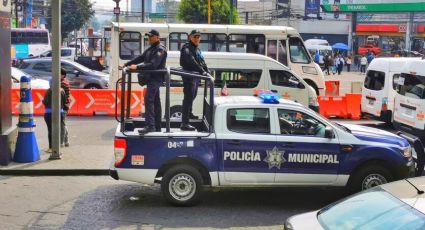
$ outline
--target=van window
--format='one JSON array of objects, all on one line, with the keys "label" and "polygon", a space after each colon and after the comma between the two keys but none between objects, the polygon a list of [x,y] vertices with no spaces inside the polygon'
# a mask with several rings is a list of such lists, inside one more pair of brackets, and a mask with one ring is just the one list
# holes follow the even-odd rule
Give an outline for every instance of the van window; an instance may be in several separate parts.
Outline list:
[{"label": "van window", "polygon": [[267,45],[267,56],[273,59],[276,59],[277,51],[277,41],[275,40],[268,40]]},{"label": "van window", "polygon": [[[144,38],[144,49],[148,49],[146,48],[150,47],[149,40],[148,42],[148,38],[146,35]],[[167,47],[166,42],[166,38],[160,38],[160,42],[163,46]]]},{"label": "van window", "polygon": [[283,64],[283,65],[288,66],[287,55],[286,44],[286,40],[281,40],[279,41],[278,50],[278,61]]},{"label": "van window", "polygon": [[301,39],[297,37],[290,37],[289,40],[289,44],[290,58],[291,62],[296,63],[306,63],[306,64],[311,62],[310,57]]},{"label": "van window", "polygon": [[293,75],[290,72],[281,70],[270,70],[270,74],[271,80],[273,85],[280,86],[288,87],[293,88],[298,88],[299,83],[300,83],[298,79]]},{"label": "van window", "polygon": [[188,34],[186,33],[180,33],[174,32],[169,34],[169,39],[170,45],[169,50],[172,51],[177,51],[181,50],[182,46],[188,41]]},{"label": "van window", "polygon": [[262,74],[262,70],[245,70],[233,69],[229,70],[223,69],[217,69],[213,72],[215,72],[215,86],[220,88],[224,86],[225,83],[228,89],[229,88],[252,88],[257,87],[260,80]]},{"label": "van window", "polygon": [[141,55],[141,34],[138,32],[121,32],[120,35],[120,43],[119,50],[120,58],[124,60],[130,60],[137,56]]},{"label": "van window", "polygon": [[72,54],[72,50],[66,49],[62,49],[61,52],[61,56],[65,57],[66,56],[71,56]]},{"label": "van window", "polygon": [[240,133],[270,133],[270,122],[269,109],[259,108],[239,108],[235,109],[229,109],[227,112],[227,130]]},{"label": "van window", "polygon": [[364,87],[367,89],[374,90],[381,90],[384,88],[385,78],[385,73],[380,71],[369,70],[367,73],[364,83]]},{"label": "van window", "polygon": [[425,76],[415,75],[402,73],[399,80],[399,87],[398,85],[397,92],[401,95],[403,95],[407,97],[418,99],[425,99]]}]

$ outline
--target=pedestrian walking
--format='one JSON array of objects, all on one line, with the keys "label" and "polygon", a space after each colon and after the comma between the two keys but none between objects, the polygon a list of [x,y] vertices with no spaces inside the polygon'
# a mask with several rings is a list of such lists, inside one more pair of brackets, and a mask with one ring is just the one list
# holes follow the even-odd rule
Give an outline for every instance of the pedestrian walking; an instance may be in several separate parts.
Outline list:
[{"label": "pedestrian walking", "polygon": [[361,73],[365,73],[366,71],[367,60],[366,56],[363,55],[363,56],[360,61],[361,68],[360,72],[361,70]]},{"label": "pedestrian walking", "polygon": [[356,71],[360,71],[360,59],[359,55],[355,55],[354,58],[354,66],[356,69]]},{"label": "pedestrian walking", "polygon": [[324,57],[324,70],[326,71],[327,75],[330,75],[329,69],[331,65],[332,67],[331,60],[331,55],[327,54],[325,54]]},{"label": "pedestrian walking", "polygon": [[320,60],[320,54],[318,50],[316,50],[314,57],[314,62],[318,64],[319,64]]},{"label": "pedestrian walking", "polygon": [[[51,87],[52,81],[50,78],[49,83],[49,88],[46,92],[42,102],[45,107],[44,119],[47,126],[48,132],[48,142],[49,148],[45,151],[48,153],[52,153],[52,89]],[[60,140],[62,144],[63,142],[63,136],[64,131],[63,127],[64,121],[64,107],[66,103],[66,96],[65,92],[61,87],[60,89],[60,111],[61,117],[60,115],[61,127],[61,136]]]},{"label": "pedestrian walking", "polygon": [[66,124],[67,122],[67,118],[68,112],[70,108],[70,89],[69,82],[66,78],[66,70],[63,68],[61,68],[61,87],[64,91],[66,96],[66,101],[64,105],[63,123],[62,121],[61,126],[61,127],[63,130],[63,141],[61,144],[62,146],[69,147],[69,132]]},{"label": "pedestrian walking", "polygon": [[[144,98],[145,108],[145,127],[139,130],[140,135],[155,131],[160,132],[161,130],[161,113],[160,88],[164,81],[165,73],[145,73],[138,75],[139,84],[142,86],[146,85],[146,94]],[[153,29],[144,35],[148,36],[150,47],[144,51],[141,55],[130,61],[124,64],[124,66],[128,66],[130,70],[156,70],[165,69],[167,54],[166,48],[160,42],[160,35],[158,31]]]},{"label": "pedestrian walking", "polygon": [[335,60],[335,64],[337,69],[338,75],[340,75],[342,71],[344,64],[344,60],[341,55],[338,55],[336,59]]},{"label": "pedestrian walking", "polygon": [[[209,71],[201,51],[198,46],[199,46],[201,39],[201,34],[199,30],[195,29],[190,32],[189,37],[189,41],[185,44],[183,46],[180,53],[180,64],[184,70],[196,72],[203,75],[207,75]],[[197,118],[193,113],[192,108],[194,99],[196,98],[199,84],[199,79],[187,78],[183,78],[184,93],[184,97],[182,105],[183,108],[182,113],[182,117],[181,130],[188,131],[192,131],[196,129],[189,124],[189,118],[195,119]]]},{"label": "pedestrian walking", "polygon": [[349,54],[346,59],[347,72],[350,72],[352,61],[351,57]]}]

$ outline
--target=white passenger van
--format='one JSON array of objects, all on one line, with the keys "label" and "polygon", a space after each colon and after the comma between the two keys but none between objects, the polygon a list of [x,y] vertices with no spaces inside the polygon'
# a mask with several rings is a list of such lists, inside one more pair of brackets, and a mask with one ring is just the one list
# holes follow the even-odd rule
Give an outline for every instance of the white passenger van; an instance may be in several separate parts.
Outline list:
[{"label": "white passenger van", "polygon": [[254,53],[264,55],[276,60],[289,68],[300,77],[315,89],[317,94],[324,95],[325,89],[325,84],[323,72],[318,65],[316,65],[308,52],[300,35],[294,28],[281,26],[233,25],[193,24],[170,24],[164,23],[160,24],[148,23],[113,23],[111,35],[111,46],[110,61],[111,85],[113,85],[119,76],[118,65],[122,64],[138,56],[149,46],[147,38],[144,34],[152,29],[156,29],[160,33],[161,43],[167,47],[170,51],[180,51],[183,44],[187,42],[190,31],[198,28],[201,32],[201,40],[200,49],[204,52]]},{"label": "white passenger van", "polygon": [[414,61],[407,63],[404,68],[398,81],[397,93],[395,99],[394,125],[397,129],[408,132],[420,137],[425,137],[425,60],[414,60]]},{"label": "white passenger van", "polygon": [[[313,88],[306,83],[305,81],[279,62],[263,55],[253,54],[218,52],[203,52],[204,57],[207,64],[212,73],[211,74],[215,79],[215,95],[220,96],[221,91],[227,87],[228,96],[253,95],[256,89],[263,89],[270,90],[277,93],[280,97],[298,102],[318,112],[319,105],[316,94]],[[181,77],[171,76],[171,102],[170,113],[171,117],[176,118],[181,116],[183,96],[183,84]],[[168,51],[167,66],[174,67],[179,67],[180,51]],[[203,87],[202,84],[198,90],[199,94],[196,98],[193,106],[194,114],[202,114],[202,97]],[[165,97],[165,86],[161,91],[161,98]],[[165,103],[162,103],[163,108]]]},{"label": "white passenger van", "polygon": [[393,120],[394,102],[394,98],[396,94],[396,82],[398,81],[405,64],[410,61],[419,60],[414,58],[376,58],[369,65],[362,89],[361,108],[363,115],[374,119],[383,121],[390,125]]}]

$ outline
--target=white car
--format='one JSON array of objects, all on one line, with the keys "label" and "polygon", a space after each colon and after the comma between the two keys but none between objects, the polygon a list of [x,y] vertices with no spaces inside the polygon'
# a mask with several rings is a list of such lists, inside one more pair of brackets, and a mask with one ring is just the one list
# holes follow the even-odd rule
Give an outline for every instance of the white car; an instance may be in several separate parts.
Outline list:
[{"label": "white car", "polygon": [[425,177],[419,177],[401,180],[391,183],[377,186],[343,199],[325,207],[320,210],[297,215],[288,218],[285,224],[285,230],[296,230],[300,229],[319,230],[333,230],[370,229],[377,230],[398,229],[402,230],[425,229]]},{"label": "white car", "polygon": [[[75,48],[65,47],[66,48],[61,48],[61,59],[66,59],[72,61],[74,61],[76,58],[76,53]],[[52,51],[50,50],[39,55],[39,57],[52,57]]]},{"label": "white car", "polygon": [[[17,68],[13,67],[11,67],[11,71],[12,87],[14,89],[19,89],[20,87],[20,78],[23,76],[31,77],[32,76],[28,74]],[[47,80],[32,78],[31,83],[31,88],[34,89],[48,89],[49,87],[49,83]]]}]

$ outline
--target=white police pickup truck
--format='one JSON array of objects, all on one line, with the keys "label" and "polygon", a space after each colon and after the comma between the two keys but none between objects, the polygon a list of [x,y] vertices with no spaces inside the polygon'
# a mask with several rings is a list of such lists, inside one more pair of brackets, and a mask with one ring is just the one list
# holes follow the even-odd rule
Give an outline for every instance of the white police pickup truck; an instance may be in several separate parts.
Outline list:
[{"label": "white police pickup truck", "polygon": [[[201,199],[202,190],[207,187],[280,186],[345,186],[352,191],[362,190],[411,175],[414,165],[412,158],[412,151],[408,141],[392,133],[364,126],[334,123],[322,117],[313,111],[300,104],[290,101],[276,98],[272,95],[261,95],[261,97],[248,96],[222,97],[214,98],[213,111],[204,113],[204,122],[194,123],[198,131],[183,131],[171,128],[167,131],[149,133],[145,135],[139,135],[138,130],[142,127],[135,118],[118,126],[114,141],[115,158],[109,174],[115,179],[138,182],[149,185],[160,182],[163,194],[168,201],[175,205],[192,205]],[[210,114],[211,125],[205,122]]]}]

